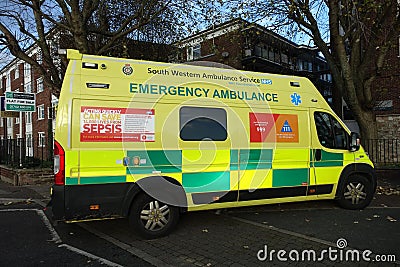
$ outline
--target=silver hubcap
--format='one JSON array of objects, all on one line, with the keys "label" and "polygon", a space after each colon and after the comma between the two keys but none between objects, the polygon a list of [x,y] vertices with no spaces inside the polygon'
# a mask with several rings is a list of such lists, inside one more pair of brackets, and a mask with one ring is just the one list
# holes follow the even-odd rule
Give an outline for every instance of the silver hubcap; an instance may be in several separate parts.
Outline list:
[{"label": "silver hubcap", "polygon": [[352,204],[358,204],[367,198],[366,197],[367,194],[363,191],[365,187],[362,183],[357,182],[355,183],[349,183],[346,188],[346,191],[344,192],[344,196],[346,200],[348,200],[352,202]]},{"label": "silver hubcap", "polygon": [[169,217],[169,213],[170,211],[168,205],[162,204],[155,200],[149,203],[142,209],[140,217],[146,229],[153,231],[156,231],[162,229],[168,223]]}]

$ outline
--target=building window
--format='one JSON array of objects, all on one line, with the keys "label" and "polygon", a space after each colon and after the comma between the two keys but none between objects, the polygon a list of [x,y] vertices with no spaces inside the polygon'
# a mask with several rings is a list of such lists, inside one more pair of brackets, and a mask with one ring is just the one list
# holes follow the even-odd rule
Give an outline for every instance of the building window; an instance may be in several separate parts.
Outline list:
[{"label": "building window", "polygon": [[226,140],[227,136],[227,117],[225,109],[217,108],[183,107],[180,110],[180,138],[185,141],[222,141]]},{"label": "building window", "polygon": [[380,101],[376,101],[373,109],[377,111],[389,111],[393,110],[393,100],[382,100]]},{"label": "building window", "polygon": [[45,118],[45,109],[44,104],[37,106],[37,110],[38,120],[41,120]]},{"label": "building window", "polygon": [[7,118],[7,127],[10,128],[13,126],[13,118]]},{"label": "building window", "polygon": [[24,75],[25,77],[29,77],[30,76],[30,72],[31,68],[30,64],[26,63],[24,65]]},{"label": "building window", "polygon": [[18,63],[16,66],[14,79],[18,79],[19,77],[19,68]]},{"label": "building window", "polygon": [[275,50],[274,53],[274,61],[278,63],[282,62],[281,61],[280,56],[280,52],[277,50]]},{"label": "building window", "polygon": [[269,47],[268,52],[269,50],[268,55],[268,59],[272,61],[274,61],[274,53],[273,48]]},{"label": "building window", "polygon": [[38,132],[38,146],[41,147],[45,147],[45,133],[43,132]]},{"label": "building window", "polygon": [[33,146],[32,141],[32,133],[26,133],[26,147],[31,148]]},{"label": "building window", "polygon": [[10,73],[7,73],[6,82],[6,90],[9,89],[10,89],[11,85],[11,77]]},{"label": "building window", "polygon": [[286,54],[282,53],[281,56],[282,63],[288,64],[289,63],[288,56]]},{"label": "building window", "polygon": [[261,49],[261,57],[266,58],[268,58],[268,47],[267,46],[263,46]]},{"label": "building window", "polygon": [[257,45],[258,46],[255,46],[254,52],[255,56],[261,57],[262,53],[262,48],[261,47]]},{"label": "building window", "polygon": [[48,107],[48,119],[54,119],[56,118],[55,114],[56,116],[55,112],[55,108],[54,106],[52,107]]},{"label": "building window", "polygon": [[302,70],[306,71],[307,69],[308,71],[308,62],[306,61],[302,61]]},{"label": "building window", "polygon": [[321,74],[320,77],[321,80],[329,82],[332,82],[332,78],[331,74]]},{"label": "building window", "polygon": [[17,140],[17,146],[20,146],[21,144],[22,139],[21,141],[22,138],[22,135],[21,134],[17,134],[16,136]]},{"label": "building window", "polygon": [[36,59],[38,64],[42,64],[43,60],[42,62],[42,53],[41,49],[38,49],[36,56]]},{"label": "building window", "polygon": [[190,60],[195,60],[201,57],[201,46],[200,44],[196,44],[198,45],[190,46],[188,47],[187,54],[187,59]]},{"label": "building window", "polygon": [[42,78],[38,78],[37,81],[37,93],[43,92],[44,88],[43,83],[43,78],[41,77]]},{"label": "building window", "polygon": [[32,92],[31,83],[29,83],[25,85],[24,91],[27,93],[31,93]]},{"label": "building window", "polygon": [[332,82],[332,75],[331,74],[327,74],[327,80],[328,82]]},{"label": "building window", "polygon": [[32,112],[26,112],[25,114],[26,120],[26,124],[31,124],[32,122]]}]

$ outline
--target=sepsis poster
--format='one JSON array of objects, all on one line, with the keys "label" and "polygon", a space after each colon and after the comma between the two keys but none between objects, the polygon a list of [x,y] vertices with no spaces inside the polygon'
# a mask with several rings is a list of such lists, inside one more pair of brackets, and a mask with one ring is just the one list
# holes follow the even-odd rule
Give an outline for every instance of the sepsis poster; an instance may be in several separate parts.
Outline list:
[{"label": "sepsis poster", "polygon": [[80,142],[155,142],[155,113],[153,109],[116,108],[98,107],[92,107],[82,106],[80,114]]},{"label": "sepsis poster", "polygon": [[250,142],[285,142],[283,143],[291,142],[299,142],[298,123],[298,119],[297,115],[293,114],[282,114],[260,113],[249,113],[250,129]]}]

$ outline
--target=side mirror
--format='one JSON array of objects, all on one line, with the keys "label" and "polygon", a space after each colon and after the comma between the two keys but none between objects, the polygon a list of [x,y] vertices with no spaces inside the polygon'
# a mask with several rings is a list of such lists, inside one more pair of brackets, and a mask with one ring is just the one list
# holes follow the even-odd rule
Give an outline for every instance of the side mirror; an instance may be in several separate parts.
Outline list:
[{"label": "side mirror", "polygon": [[358,133],[352,132],[351,132],[349,140],[349,151],[354,152],[359,150],[360,146],[360,139]]}]

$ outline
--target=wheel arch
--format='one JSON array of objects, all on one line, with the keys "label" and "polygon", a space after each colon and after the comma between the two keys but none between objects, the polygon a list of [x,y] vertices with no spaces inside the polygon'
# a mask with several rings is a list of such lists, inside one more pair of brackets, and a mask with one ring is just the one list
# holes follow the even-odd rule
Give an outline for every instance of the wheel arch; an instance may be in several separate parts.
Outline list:
[{"label": "wheel arch", "polygon": [[129,214],[132,204],[140,193],[144,193],[149,195],[154,198],[172,206],[176,206],[179,207],[180,211],[183,212],[187,210],[187,203],[186,194],[184,189],[182,185],[175,179],[169,176],[150,176],[143,178],[136,182],[128,189],[123,202],[122,209],[122,216],[127,217]]},{"label": "wheel arch", "polygon": [[342,171],[339,180],[335,195],[336,198],[338,198],[338,195],[344,185],[346,178],[352,175],[356,174],[361,175],[365,177],[372,182],[373,186],[373,192],[375,192],[377,184],[377,181],[375,169],[371,166],[367,164],[363,163],[354,163],[346,166]]}]

